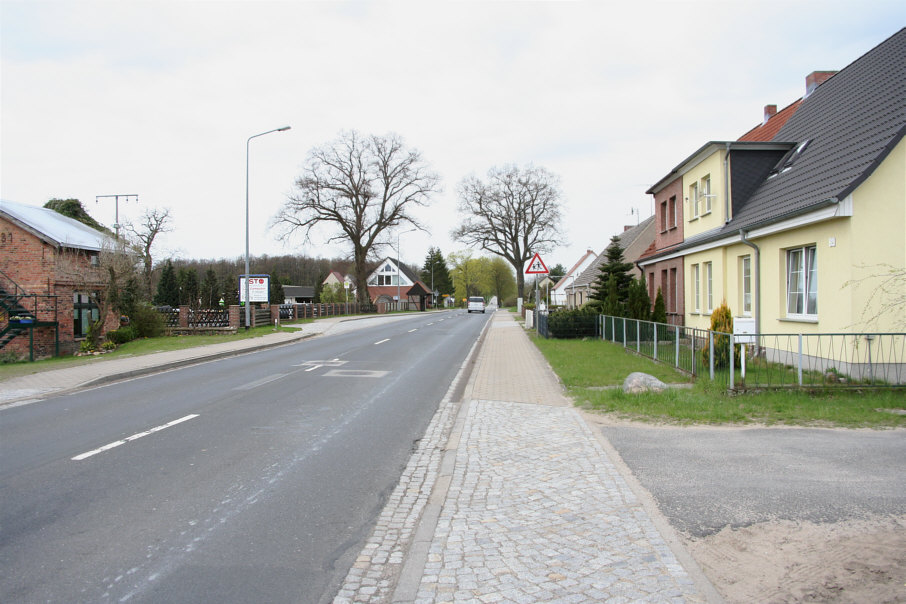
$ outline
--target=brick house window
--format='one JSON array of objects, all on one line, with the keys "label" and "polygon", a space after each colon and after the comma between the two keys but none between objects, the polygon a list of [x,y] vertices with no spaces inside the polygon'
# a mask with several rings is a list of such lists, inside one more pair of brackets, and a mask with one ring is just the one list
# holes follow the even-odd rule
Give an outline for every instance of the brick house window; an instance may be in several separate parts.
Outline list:
[{"label": "brick house window", "polygon": [[660,203],[660,220],[661,232],[666,232],[668,228],[668,217],[667,202],[665,201]]},{"label": "brick house window", "polygon": [[677,211],[676,196],[672,196],[669,201],[669,212],[671,219],[670,227],[673,228],[677,227]]},{"label": "brick house window", "polygon": [[88,294],[80,293],[73,293],[73,334],[75,339],[87,337],[89,326],[99,319],[99,310]]},{"label": "brick house window", "polygon": [[670,274],[669,291],[671,292],[669,308],[671,312],[676,313],[678,310],[677,306],[678,304],[678,297],[679,293],[677,279],[677,268],[670,268]]}]

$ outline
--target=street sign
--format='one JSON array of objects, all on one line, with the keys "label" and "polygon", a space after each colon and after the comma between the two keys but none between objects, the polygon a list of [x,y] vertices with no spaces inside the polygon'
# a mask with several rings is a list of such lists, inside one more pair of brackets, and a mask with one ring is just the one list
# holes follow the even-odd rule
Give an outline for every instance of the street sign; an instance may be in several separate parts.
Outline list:
[{"label": "street sign", "polygon": [[539,253],[536,253],[533,257],[528,266],[525,272],[527,274],[550,274],[548,269],[542,260]]}]

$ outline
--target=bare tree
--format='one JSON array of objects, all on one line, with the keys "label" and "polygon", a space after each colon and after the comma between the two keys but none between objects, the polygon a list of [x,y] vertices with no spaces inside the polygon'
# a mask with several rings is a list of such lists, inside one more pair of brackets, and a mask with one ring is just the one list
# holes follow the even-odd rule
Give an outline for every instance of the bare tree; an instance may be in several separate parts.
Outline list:
[{"label": "bare tree", "polygon": [[842,287],[852,287],[856,289],[863,285],[870,287],[871,291],[866,300],[858,322],[848,327],[860,325],[864,328],[873,328],[888,331],[903,330],[906,326],[906,315],[903,310],[906,306],[906,268],[895,266],[885,263],[873,265],[859,265],[855,268],[872,272],[867,276],[847,281]]},{"label": "bare tree", "polygon": [[124,225],[126,231],[130,233],[141,259],[143,280],[147,300],[151,300],[153,296],[152,279],[153,260],[151,250],[155,240],[159,234],[171,231],[170,225],[171,217],[169,209],[162,209],[154,208],[146,210],[137,226],[130,223]]},{"label": "bare tree", "polygon": [[272,222],[276,225],[282,225],[285,229],[282,235],[284,239],[299,231],[309,241],[312,228],[325,223],[334,230],[327,242],[347,242],[351,245],[357,289],[357,301],[362,304],[371,303],[367,287],[367,260],[370,253],[383,243],[378,238],[387,230],[405,224],[425,230],[411,214],[412,207],[429,205],[431,195],[438,191],[439,177],[429,170],[418,151],[406,148],[401,138],[395,135],[365,137],[353,131],[343,133],[335,140],[310,152],[302,174],[295,183],[296,190]]},{"label": "bare tree", "polygon": [[561,218],[560,207],[561,197],[558,178],[544,168],[529,166],[523,169],[515,166],[491,169],[485,181],[473,176],[463,180],[459,188],[459,212],[465,215],[461,224],[451,233],[454,238],[470,246],[475,246],[506,259],[515,268],[518,296],[524,289],[524,265],[535,253],[549,251],[554,244],[561,244],[560,223]]}]

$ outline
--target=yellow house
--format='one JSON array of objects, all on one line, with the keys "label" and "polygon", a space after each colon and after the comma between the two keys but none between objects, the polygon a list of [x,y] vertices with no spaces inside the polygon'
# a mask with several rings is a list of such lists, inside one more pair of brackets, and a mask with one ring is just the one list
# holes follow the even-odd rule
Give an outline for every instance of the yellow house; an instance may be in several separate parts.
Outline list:
[{"label": "yellow house", "polygon": [[[766,358],[788,364],[789,353],[805,339],[813,348],[800,353],[819,361],[811,366],[821,371],[867,365],[873,370],[872,350],[882,344],[887,351],[885,379],[906,380],[906,197],[906,27],[809,92],[770,143],[708,142],[648,191],[655,194],[667,185],[682,195],[683,242],[641,261],[651,278],[664,262],[682,259],[684,318],[686,327],[708,329],[712,310],[725,300],[735,317],[747,317],[753,324]],[[843,355],[818,349],[835,340],[826,334],[839,334]]]},{"label": "yellow house", "polygon": [[[906,297],[906,153],[906,37],[905,28],[817,87],[776,135],[773,149],[748,147],[741,143],[708,143],[665,178],[683,177],[685,241],[672,252],[683,257],[686,326],[708,328],[711,311],[725,299],[735,316],[752,316],[759,334],[903,332],[906,328],[906,308],[896,305]],[[765,156],[785,147],[785,151],[751,192],[736,189],[748,185],[733,168],[743,153],[758,150]]]}]

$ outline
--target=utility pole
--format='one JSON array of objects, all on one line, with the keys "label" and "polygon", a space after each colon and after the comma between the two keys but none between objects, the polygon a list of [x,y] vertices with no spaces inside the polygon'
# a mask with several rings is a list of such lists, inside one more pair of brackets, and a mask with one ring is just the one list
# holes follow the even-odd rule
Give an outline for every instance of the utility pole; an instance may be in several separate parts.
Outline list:
[{"label": "utility pole", "polygon": [[129,198],[135,198],[134,200],[138,202],[138,194],[117,194],[115,195],[96,195],[96,203],[98,203],[101,198],[115,198],[115,221],[114,225],[115,231],[115,238],[119,240],[119,230],[120,226],[119,221],[119,209],[118,211],[120,197],[126,198],[123,201],[129,201]]}]

